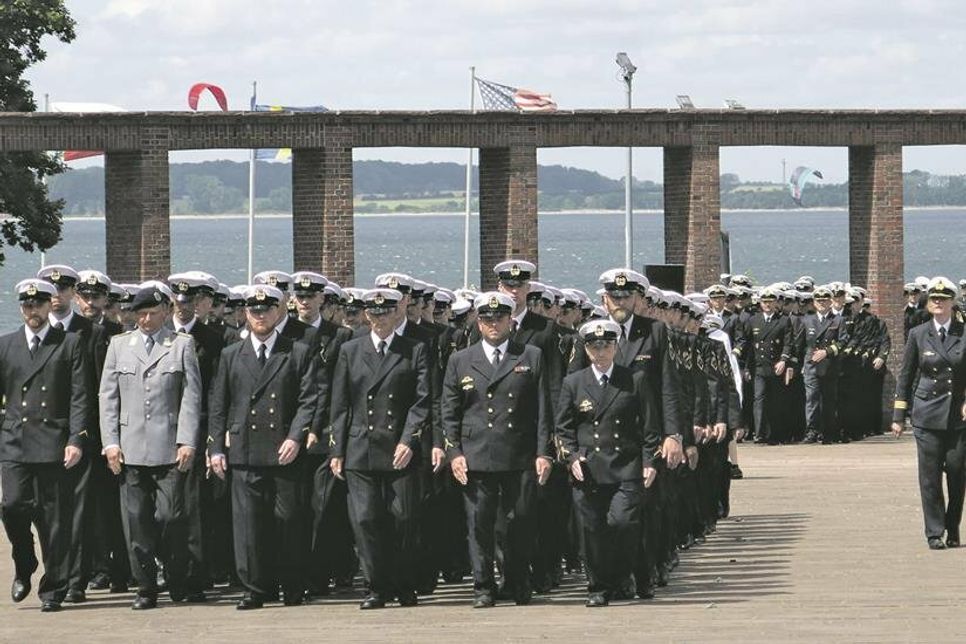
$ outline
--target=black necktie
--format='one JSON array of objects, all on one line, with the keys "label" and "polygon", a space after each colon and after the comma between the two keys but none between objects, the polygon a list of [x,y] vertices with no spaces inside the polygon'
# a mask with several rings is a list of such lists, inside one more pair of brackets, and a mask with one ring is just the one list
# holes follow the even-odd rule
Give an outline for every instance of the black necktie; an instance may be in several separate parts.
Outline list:
[{"label": "black necktie", "polygon": [[945,327],[940,327],[939,331],[941,342],[941,344],[945,345],[947,334]]},{"label": "black necktie", "polygon": [[257,359],[260,366],[264,367],[266,360],[266,344],[262,344],[259,346]]},{"label": "black necktie", "polygon": [[155,340],[154,340],[153,336],[147,336],[145,343],[145,349],[147,354],[150,355],[155,344]]},{"label": "black necktie", "polygon": [[35,355],[40,344],[40,337],[35,334],[31,340],[30,353],[32,357]]},{"label": "black necktie", "polygon": [[501,352],[499,348],[495,348],[493,355],[492,364],[495,368],[499,365],[501,358]]},{"label": "black necktie", "polygon": [[60,321],[59,321],[54,324],[54,328],[61,330],[64,330],[64,326],[62,322]]},{"label": "black necktie", "polygon": [[607,374],[602,374],[600,380],[600,385],[602,388],[607,386],[609,379]]},{"label": "black necktie", "polygon": [[387,344],[385,340],[380,340],[377,347],[377,352],[379,356],[384,358],[386,353],[386,348]]},{"label": "black necktie", "polygon": [[622,323],[621,328],[621,333],[619,341],[619,345],[622,346],[625,344],[627,339],[626,334],[626,328]]}]

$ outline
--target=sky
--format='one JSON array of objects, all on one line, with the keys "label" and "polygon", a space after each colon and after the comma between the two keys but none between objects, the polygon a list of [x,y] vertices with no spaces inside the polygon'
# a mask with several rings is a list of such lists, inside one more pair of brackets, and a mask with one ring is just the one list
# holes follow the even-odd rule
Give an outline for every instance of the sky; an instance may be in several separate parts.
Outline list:
[{"label": "sky", "polygon": [[[257,80],[259,103],[326,106],[338,110],[437,110],[469,108],[470,66],[484,79],[552,94],[561,109],[614,109],[626,106],[625,89],[614,60],[616,51],[626,51],[638,68],[633,85],[633,104],[640,107],[674,107],[675,94],[689,94],[697,107],[723,107],[723,99],[733,98],[750,108],[962,108],[963,62],[966,57],[966,4],[958,0],[814,0],[808,2],[712,0],[253,0],[66,0],[76,24],[77,39],[69,45],[47,40],[48,58],[27,73],[39,100],[109,103],[130,110],[184,110],[188,87],[203,80],[224,87],[232,109],[247,109],[253,80]],[[781,180],[783,158],[789,170],[802,164],[821,169],[829,183],[847,179],[847,151],[842,148],[721,148],[721,171],[737,173],[743,180]],[[614,178],[625,173],[626,151],[612,148],[541,149],[538,162],[592,169]],[[944,174],[966,174],[966,150],[955,147],[905,149],[904,167]],[[466,162],[462,149],[356,149],[355,159]],[[634,173],[639,179],[662,180],[662,154],[660,148],[639,148],[634,151]],[[171,162],[218,158],[245,159],[248,153],[234,151],[172,153]],[[217,109],[207,98],[201,108]]]}]

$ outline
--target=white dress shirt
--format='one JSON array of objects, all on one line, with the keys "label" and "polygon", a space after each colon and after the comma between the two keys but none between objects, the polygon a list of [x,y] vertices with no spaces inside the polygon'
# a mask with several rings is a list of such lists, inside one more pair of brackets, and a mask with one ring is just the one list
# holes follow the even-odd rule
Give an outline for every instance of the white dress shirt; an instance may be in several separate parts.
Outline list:
[{"label": "white dress shirt", "polygon": [[591,363],[591,367],[594,374],[596,380],[598,384],[601,384],[601,377],[606,376],[609,382],[611,378],[614,367],[613,361],[610,366],[606,372],[602,372],[598,370],[597,366]]},{"label": "white dress shirt", "polygon": [[488,362],[493,363],[493,357],[496,350],[499,349],[501,358],[501,361],[505,359],[509,341],[508,339],[498,346],[494,346],[485,340],[481,342],[482,347],[486,358]]},{"label": "white dress shirt", "polygon": [[66,316],[60,319],[55,316],[53,312],[49,313],[48,319],[51,326],[61,323],[65,331],[69,328],[69,327],[75,314],[73,310],[70,310]]},{"label": "white dress shirt", "polygon": [[256,356],[258,356],[259,349],[263,344],[265,347],[265,353],[266,359],[271,356],[275,342],[278,336],[278,332],[272,332],[264,342],[260,340],[253,334],[249,335],[252,345],[255,351]]},{"label": "white dress shirt", "polygon": [[385,341],[385,349],[387,352],[393,340],[396,335],[401,335],[398,330],[391,334],[386,338],[384,339],[378,336],[374,331],[370,331],[370,338],[372,342],[374,347],[378,353],[380,343]]},{"label": "white dress shirt", "polygon": [[51,326],[50,324],[46,324],[42,329],[35,333],[25,324],[24,327],[28,350],[32,348],[32,341],[35,336],[39,338],[40,344],[42,344]]},{"label": "white dress shirt", "polygon": [[174,321],[174,331],[179,332],[190,334],[190,333],[198,319],[196,315],[187,323],[183,325],[176,321]]}]

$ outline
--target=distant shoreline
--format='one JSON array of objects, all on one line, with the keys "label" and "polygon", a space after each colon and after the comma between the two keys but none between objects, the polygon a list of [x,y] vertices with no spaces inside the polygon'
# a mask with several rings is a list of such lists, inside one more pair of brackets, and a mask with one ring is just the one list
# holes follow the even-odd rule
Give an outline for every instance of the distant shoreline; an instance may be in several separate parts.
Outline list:
[{"label": "distant shoreline", "polygon": [[[824,207],[822,208],[773,209],[721,209],[721,213],[804,213],[827,212],[849,212],[847,207]],[[466,212],[395,212],[391,213],[356,213],[354,217],[365,218],[412,217],[445,217],[464,216]],[[248,219],[248,213],[224,214],[189,214],[171,215],[170,220],[227,220]],[[539,215],[558,216],[601,214],[624,214],[624,210],[583,209],[579,210],[545,211]],[[903,211],[966,211],[966,205],[963,206],[920,206],[906,207]],[[88,216],[64,216],[63,221],[104,221],[105,217],[101,215],[92,215]],[[256,213],[256,219],[289,219],[293,215],[282,213]],[[662,209],[635,209],[634,214],[649,214],[653,215],[664,214]],[[479,214],[475,212],[470,215],[476,219]]]}]

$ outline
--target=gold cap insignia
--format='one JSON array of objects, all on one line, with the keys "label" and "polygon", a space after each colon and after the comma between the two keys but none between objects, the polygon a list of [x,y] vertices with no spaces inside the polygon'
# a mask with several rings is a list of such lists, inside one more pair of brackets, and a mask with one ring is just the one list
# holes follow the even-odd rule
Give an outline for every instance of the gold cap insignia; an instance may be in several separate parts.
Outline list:
[{"label": "gold cap insignia", "polygon": [[270,275],[267,280],[268,285],[276,286],[278,282],[278,277],[275,275]]},{"label": "gold cap insignia", "polygon": [[58,269],[54,269],[50,274],[50,279],[55,282],[56,282],[60,280],[62,275]]},{"label": "gold cap insignia", "polygon": [[603,325],[597,325],[595,331],[595,336],[600,337],[604,336],[605,332]]},{"label": "gold cap insignia", "polygon": [[304,288],[307,288],[311,286],[311,281],[309,277],[307,276],[303,276],[300,281],[300,285]]},{"label": "gold cap insignia", "polygon": [[255,294],[255,299],[258,301],[264,301],[266,298],[266,294],[264,290],[262,289],[256,289]]},{"label": "gold cap insignia", "polygon": [[153,295],[155,301],[160,303],[162,300],[162,296],[160,292],[156,291],[155,291]]},{"label": "gold cap insignia", "polygon": [[587,412],[593,410],[593,403],[589,399],[585,399],[580,403],[578,407],[579,411],[583,412]]},{"label": "gold cap insignia", "polygon": [[93,274],[92,274],[88,276],[87,280],[87,284],[92,286],[97,284],[98,282],[97,277]]},{"label": "gold cap insignia", "polygon": [[389,288],[395,289],[399,286],[398,280],[395,276],[391,276],[388,281],[388,284]]},{"label": "gold cap insignia", "polygon": [[376,305],[380,306],[384,304],[385,302],[385,298],[382,294],[378,294],[374,297],[373,301]]},{"label": "gold cap insignia", "polygon": [[495,309],[499,307],[499,301],[497,297],[496,296],[492,296],[489,301],[488,306],[493,309]]},{"label": "gold cap insignia", "polygon": [[184,281],[182,281],[178,283],[177,287],[180,292],[187,292],[189,287],[188,283]]},{"label": "gold cap insignia", "polygon": [[35,296],[38,292],[37,286],[33,284],[29,284],[26,290],[26,294],[31,297]]},{"label": "gold cap insignia", "polygon": [[351,304],[355,302],[355,299],[353,295],[352,294],[348,294],[347,299],[347,304]]},{"label": "gold cap insignia", "polygon": [[614,282],[617,286],[622,287],[626,286],[627,282],[627,278],[625,274],[621,273],[615,276]]},{"label": "gold cap insignia", "polygon": [[521,271],[520,267],[516,264],[513,264],[510,268],[509,274],[513,277],[517,277],[520,275]]}]

